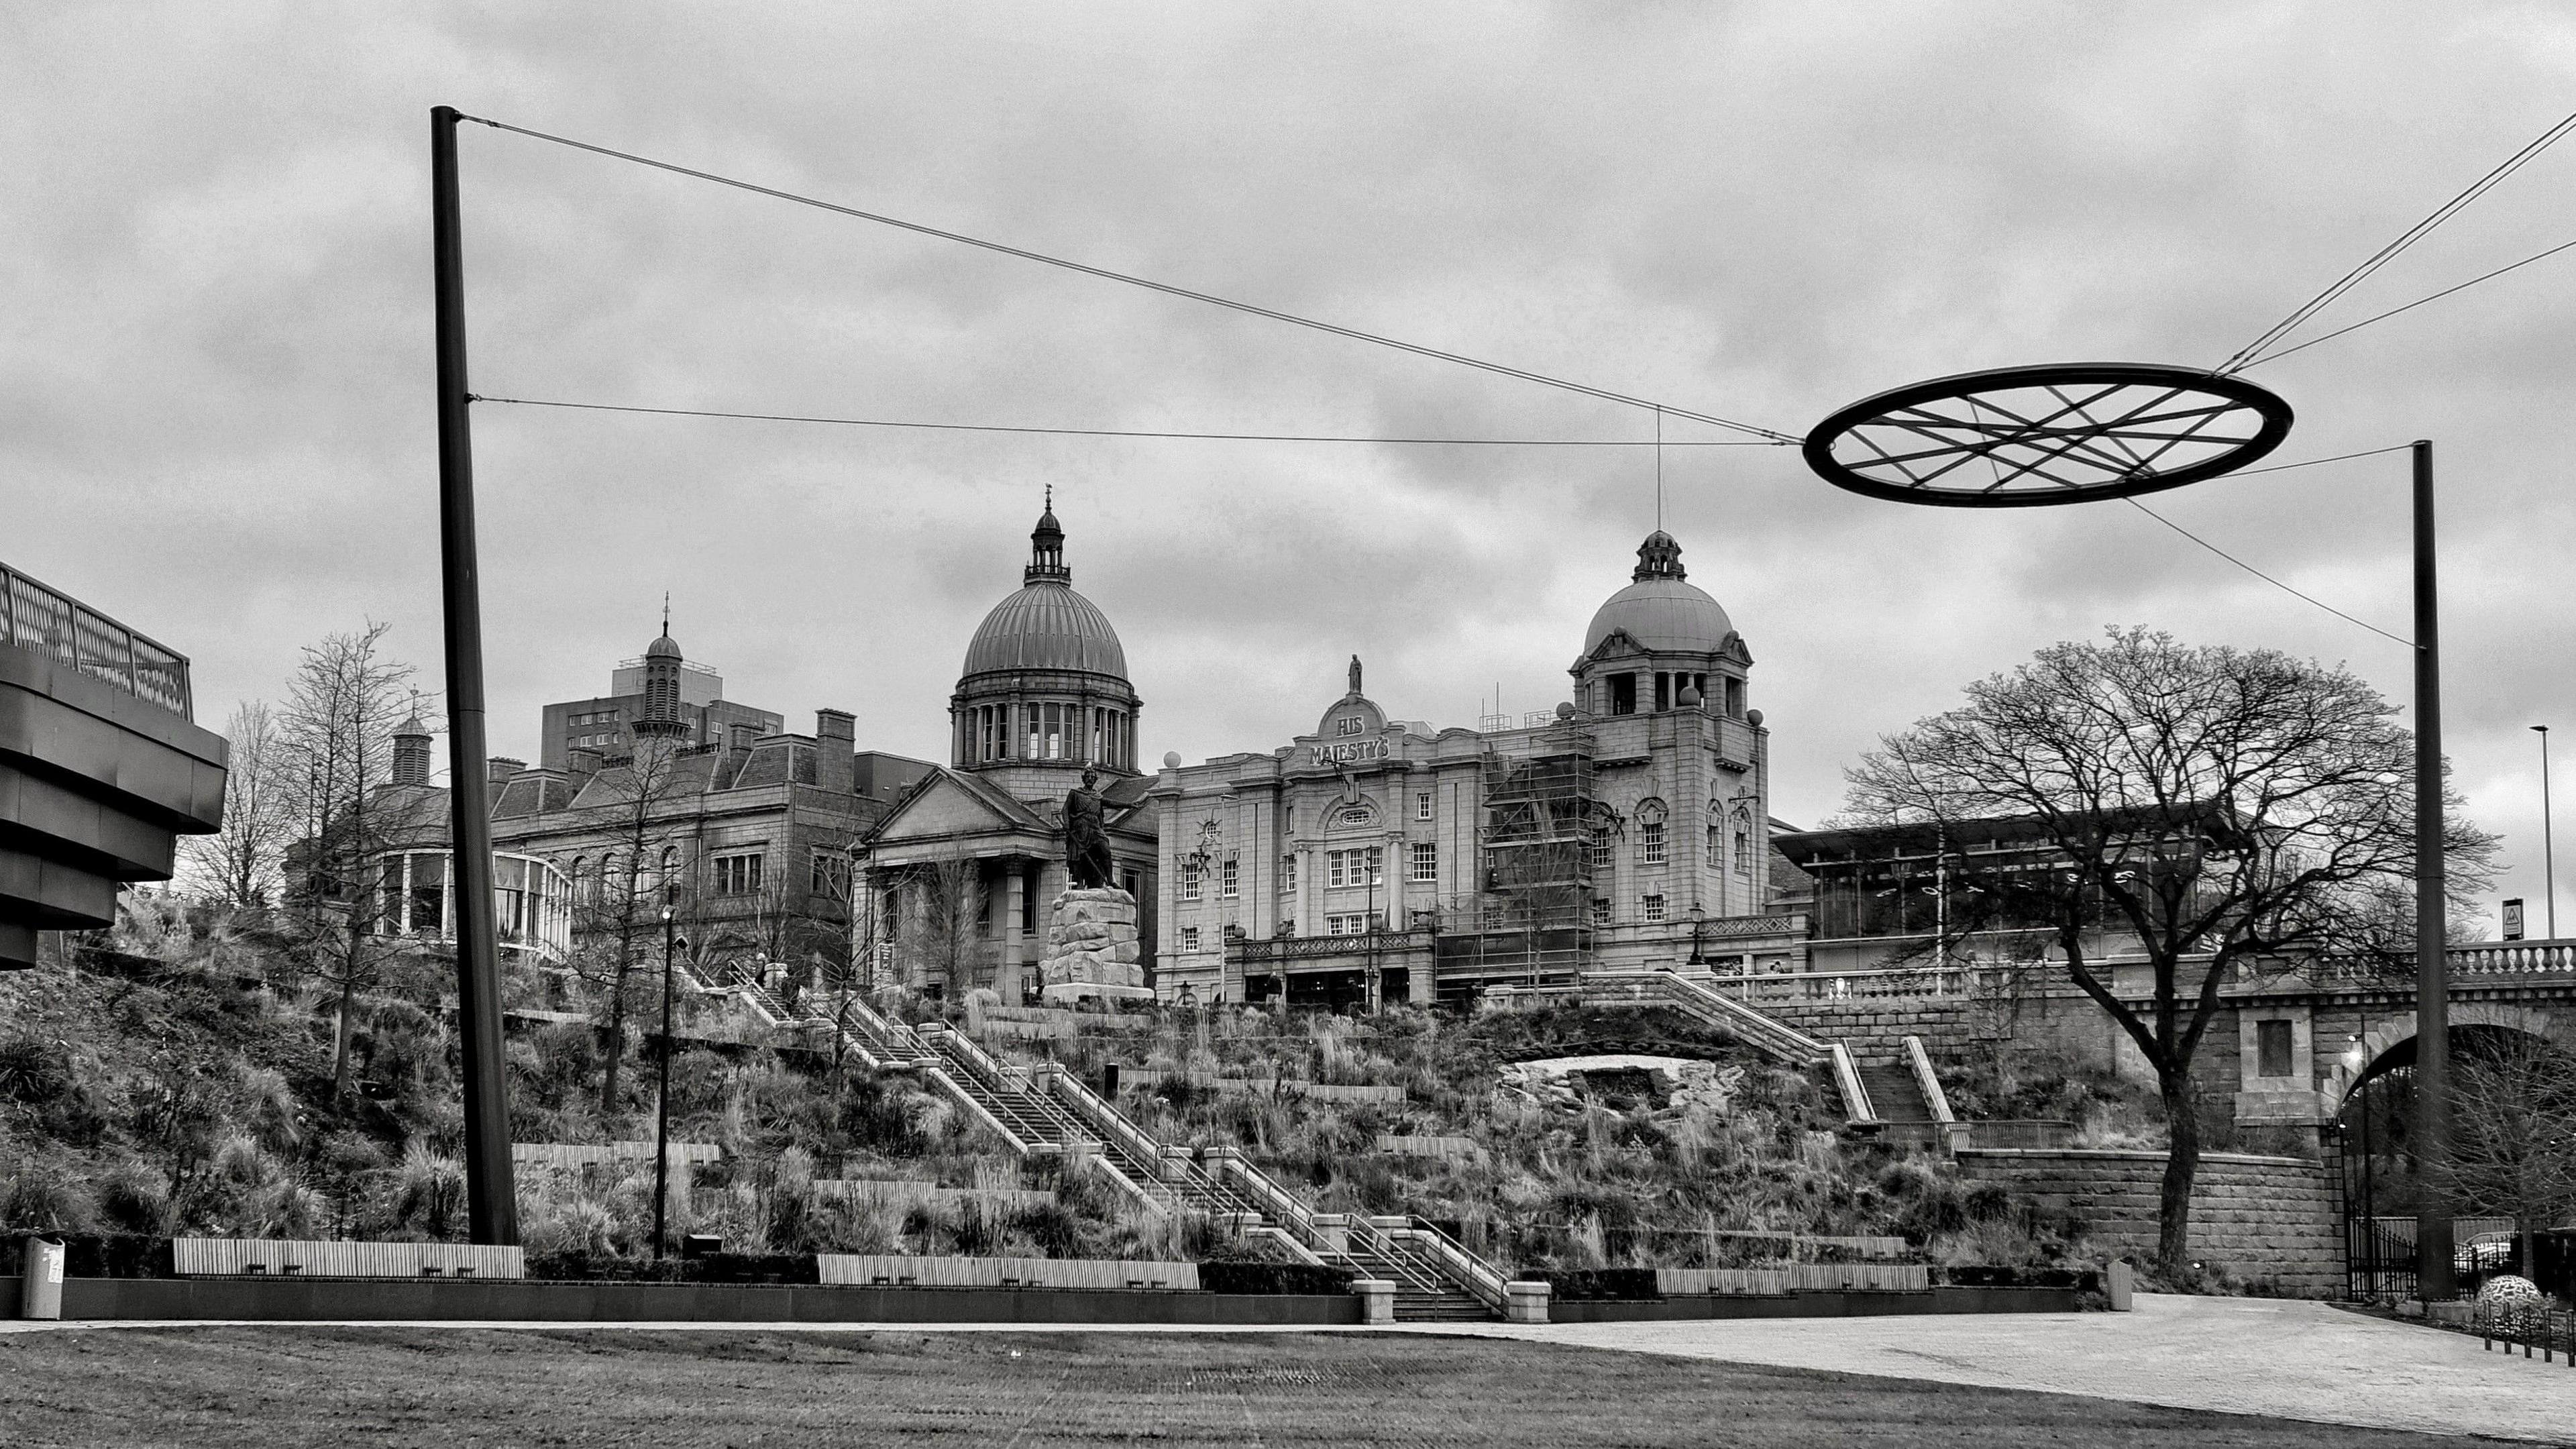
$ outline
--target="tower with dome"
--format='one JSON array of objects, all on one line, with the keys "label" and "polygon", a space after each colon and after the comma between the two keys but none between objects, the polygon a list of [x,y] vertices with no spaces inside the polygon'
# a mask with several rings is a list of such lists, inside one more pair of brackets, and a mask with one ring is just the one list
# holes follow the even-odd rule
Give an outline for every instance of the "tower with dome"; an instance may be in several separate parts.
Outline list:
[{"label": "tower with dome", "polygon": [[1155,920],[1164,995],[1239,1001],[1271,999],[1364,1008],[1392,1000],[1465,1002],[1494,985],[1566,986],[1586,971],[1665,968],[1728,975],[1780,969],[1803,956],[1804,918],[1772,913],[1767,729],[1749,699],[1750,652],[1723,606],[1687,577],[1679,541],[1659,528],[1641,542],[1631,576],[1590,617],[1564,702],[1513,721],[1487,718],[1475,729],[1404,720],[1364,692],[1357,659],[1346,692],[1288,745],[1186,765],[1170,756],[1149,790],[1162,846]]},{"label": "tower with dome", "polygon": [[[873,949],[882,967],[916,987],[953,994],[988,986],[1013,1005],[1034,991],[1049,903],[1065,889],[1062,802],[1088,771],[1098,775],[1116,883],[1142,901],[1151,897],[1158,855],[1137,766],[1137,728],[1142,702],[1129,679],[1122,642],[1102,610],[1073,588],[1064,530],[1053,509],[1051,489],[1033,531],[1020,587],[995,604],[969,638],[950,703],[950,764],[916,786],[870,837],[864,864],[879,924]],[[1156,944],[1148,921],[1141,947],[1150,969]]]}]

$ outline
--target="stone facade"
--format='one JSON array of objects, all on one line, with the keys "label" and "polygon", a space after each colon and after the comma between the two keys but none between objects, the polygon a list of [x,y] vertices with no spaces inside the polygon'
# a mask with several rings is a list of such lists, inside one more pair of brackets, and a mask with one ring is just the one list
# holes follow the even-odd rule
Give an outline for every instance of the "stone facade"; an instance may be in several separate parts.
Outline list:
[{"label": "stone facade", "polygon": [[1074,888],[1058,894],[1052,905],[1040,970],[1044,996],[1050,1003],[1091,997],[1150,996],[1141,959],[1137,905],[1123,890]]},{"label": "stone facade", "polygon": [[[2333,1178],[2320,1163],[2293,1158],[2211,1153],[2202,1156],[2194,1187],[2191,1222],[2193,1256],[2252,1285],[2266,1286],[2288,1297],[2338,1298],[2345,1287],[2339,1210]],[[1995,1183],[2047,1209],[2066,1211],[2084,1222],[2093,1241],[2116,1255],[2143,1261],[2155,1254],[2158,1209],[2165,1154],[2156,1151],[1971,1149],[1957,1154],[1962,1172],[1973,1180]]]}]

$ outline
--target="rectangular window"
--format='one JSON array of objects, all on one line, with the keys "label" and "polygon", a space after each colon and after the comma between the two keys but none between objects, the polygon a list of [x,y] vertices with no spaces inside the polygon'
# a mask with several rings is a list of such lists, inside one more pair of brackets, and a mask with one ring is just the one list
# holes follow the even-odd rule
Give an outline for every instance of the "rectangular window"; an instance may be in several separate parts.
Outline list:
[{"label": "rectangular window", "polygon": [[1281,857],[1279,875],[1279,891],[1284,894],[1293,894],[1297,891],[1298,865],[1298,858],[1292,854]]},{"label": "rectangular window", "polygon": [[2292,1060],[2294,1034],[2292,1022],[2287,1020],[2263,1020],[2256,1023],[2258,1055],[2258,1075],[2265,1078],[2287,1078],[2295,1075]]},{"label": "rectangular window", "polygon": [[1415,798],[1415,819],[1428,822],[1434,818],[1434,796],[1428,792],[1418,792]]},{"label": "rectangular window", "polygon": [[1186,952],[1193,952],[1199,949],[1200,928],[1196,926],[1186,926],[1181,929],[1181,949]]},{"label": "rectangular window", "polygon": [[1220,862],[1219,893],[1221,898],[1236,898],[1239,894],[1239,871],[1238,860],[1228,859]]},{"label": "rectangular window", "polygon": [[763,857],[757,853],[715,857],[713,862],[716,894],[720,896],[742,896],[756,894],[761,889]]},{"label": "rectangular window", "polygon": [[1049,760],[1066,758],[1065,721],[1066,707],[1058,704],[1046,704],[1041,707],[1043,734],[1043,753],[1038,757]]},{"label": "rectangular window", "polygon": [[846,857],[817,853],[812,860],[810,891],[814,895],[835,901],[848,899],[849,863]]},{"label": "rectangular window", "polygon": [[1328,876],[1327,885],[1333,887],[1357,887],[1382,883],[1383,847],[1332,851],[1327,853]]},{"label": "rectangular window", "polygon": [[1739,828],[1734,833],[1734,873],[1743,876],[1750,876],[1752,861],[1749,830]]},{"label": "rectangular window", "polygon": [[1641,852],[1642,862],[1647,865],[1662,865],[1667,863],[1665,828],[1662,822],[1647,822],[1640,827]]},{"label": "rectangular window", "polygon": [[1615,716],[1632,715],[1637,712],[1636,687],[1637,676],[1633,673],[1619,673],[1609,677],[1610,692],[1609,713]]},{"label": "rectangular window", "polygon": [[1596,876],[1608,876],[1615,868],[1614,847],[1607,842],[1592,844],[1589,848],[1589,858],[1590,868]]},{"label": "rectangular window", "polygon": [[1327,914],[1326,921],[1328,936],[1366,935],[1369,929],[1369,918],[1365,913]]},{"label": "rectangular window", "polygon": [[1437,845],[1432,843],[1413,843],[1410,847],[1410,868],[1409,879],[1416,882],[1436,882],[1438,878],[1437,859]]},{"label": "rectangular window", "polygon": [[1180,899],[1187,901],[1195,901],[1202,898],[1202,885],[1201,868],[1195,861],[1183,861],[1182,866]]},{"label": "rectangular window", "polygon": [[1665,918],[1665,897],[1659,894],[1650,894],[1642,897],[1643,917],[1647,922],[1662,922]]},{"label": "rectangular window", "polygon": [[1605,928],[1611,925],[1611,905],[1608,900],[1597,898],[1591,904],[1592,924],[1597,928]]}]

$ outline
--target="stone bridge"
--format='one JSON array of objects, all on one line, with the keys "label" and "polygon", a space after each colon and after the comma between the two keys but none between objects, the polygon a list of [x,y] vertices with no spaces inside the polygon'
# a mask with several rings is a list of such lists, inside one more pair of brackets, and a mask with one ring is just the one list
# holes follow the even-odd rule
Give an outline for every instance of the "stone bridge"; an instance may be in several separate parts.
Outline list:
[{"label": "stone bridge", "polygon": [[[2268,974],[2246,971],[2222,986],[2222,1009],[2199,1050],[2194,1071],[2209,1102],[2232,1102],[2232,1119],[2253,1146],[2315,1153],[2318,1128],[2332,1121],[2357,1083],[2382,1070],[2412,1062],[2416,1027],[2414,981],[2327,964],[2322,969]],[[2075,1061],[2133,1078],[2152,1079],[2133,1042],[2057,968],[2044,965],[2015,969],[1980,966],[1710,977],[1707,984],[1818,1036],[1892,1053],[1905,1035],[1919,1036],[1937,1057],[2004,1040],[2053,1045]],[[2468,945],[2450,950],[2450,1020],[2454,1028],[2520,1031],[2576,1048],[2576,939]],[[2150,987],[2143,965],[2113,963],[2113,987],[2123,999],[2144,1004]]]}]

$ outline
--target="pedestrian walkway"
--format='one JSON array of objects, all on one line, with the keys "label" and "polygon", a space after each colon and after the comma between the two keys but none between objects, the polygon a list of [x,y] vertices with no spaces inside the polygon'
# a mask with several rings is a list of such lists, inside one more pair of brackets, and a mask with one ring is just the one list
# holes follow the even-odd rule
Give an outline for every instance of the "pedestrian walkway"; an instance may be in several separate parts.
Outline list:
[{"label": "pedestrian walkway", "polygon": [[2060,1393],[2360,1426],[2576,1443],[2576,1368],[2483,1349],[2477,1338],[2410,1324],[2390,1323],[2314,1302],[2140,1294],[2133,1313],[2045,1314],[1484,1326],[1469,1331],[1528,1340],[1723,1361]]},{"label": "pedestrian walkway", "polygon": [[[1232,1326],[1036,1324],[931,1324],[431,1322],[366,1325],[430,1329],[649,1331],[740,1334],[775,1332],[1234,1334],[1394,1332],[1484,1336],[1688,1358],[2034,1391],[2357,1426],[2576,1444],[2576,1368],[2482,1349],[2476,1337],[2370,1318],[2318,1303],[2140,1294],[2133,1313],[1951,1315],[1534,1325],[1420,1324],[1367,1330]],[[175,1323],[38,1324],[0,1319],[0,1333],[77,1329],[210,1327]],[[327,1325],[272,1322],[234,1325],[292,1329]]]}]

